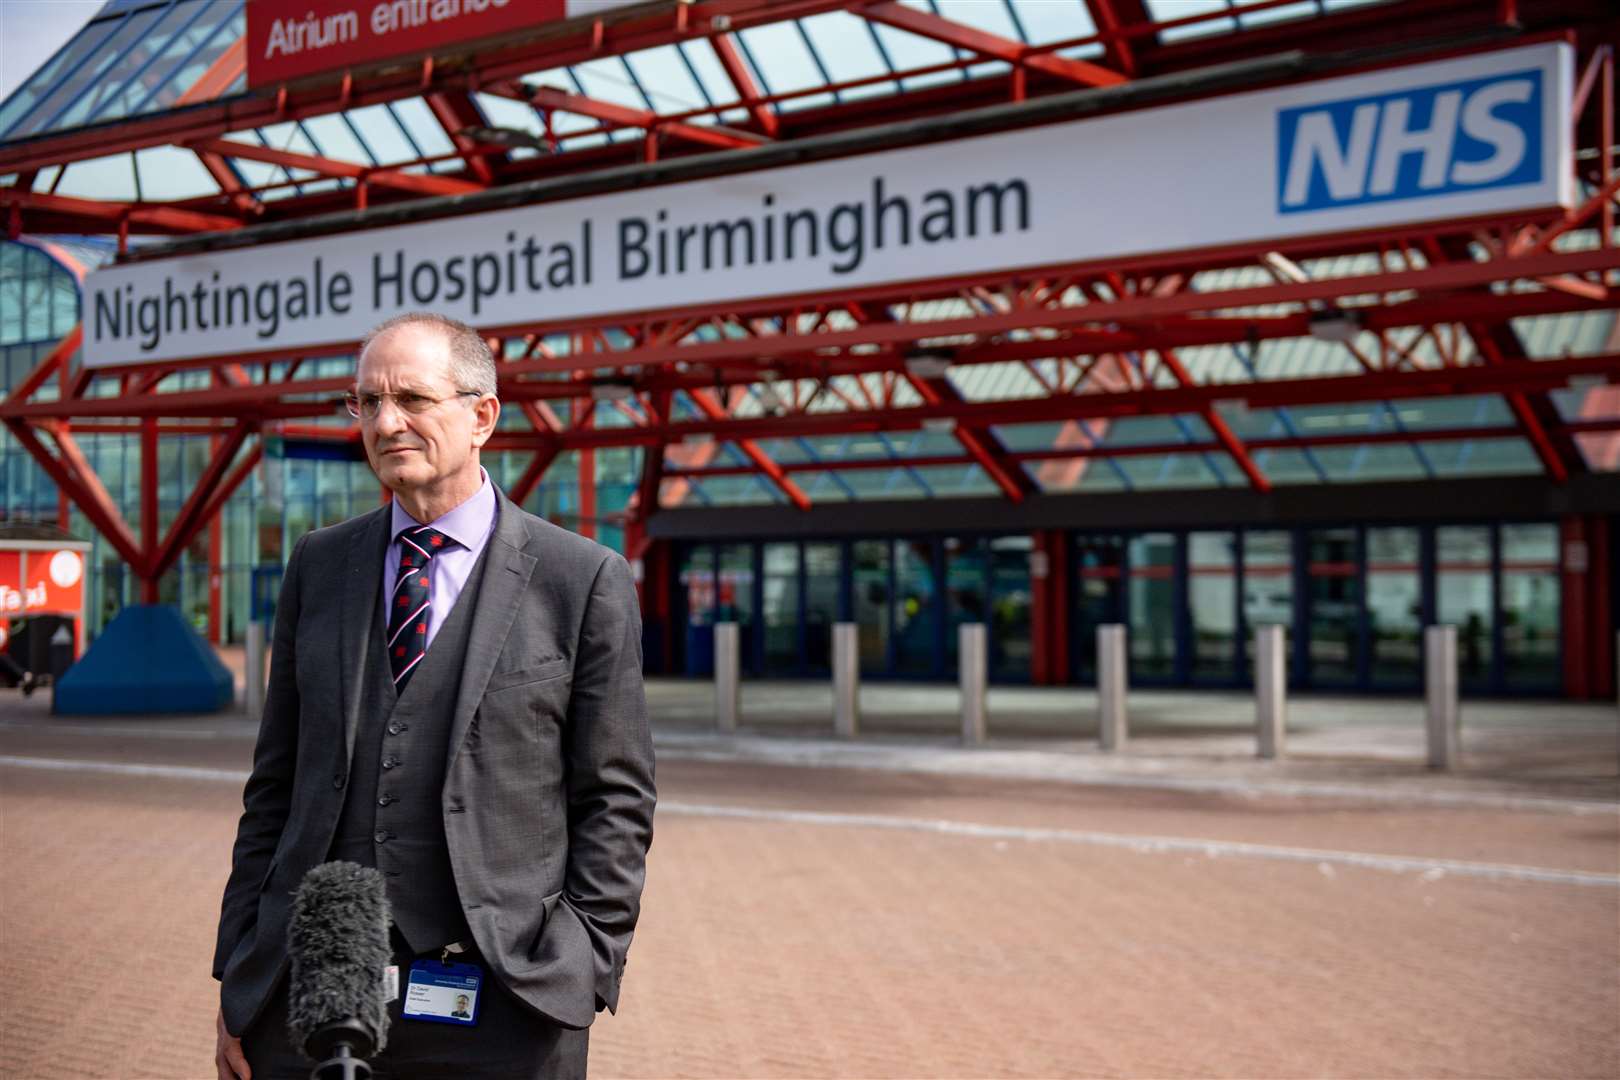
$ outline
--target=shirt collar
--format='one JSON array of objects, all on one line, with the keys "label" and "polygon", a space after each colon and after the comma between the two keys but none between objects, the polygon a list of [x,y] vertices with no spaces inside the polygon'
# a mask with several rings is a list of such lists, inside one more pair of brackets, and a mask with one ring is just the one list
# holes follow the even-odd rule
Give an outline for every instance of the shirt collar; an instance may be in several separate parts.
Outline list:
[{"label": "shirt collar", "polygon": [[[469,550],[475,550],[493,528],[497,505],[494,491],[486,470],[480,467],[481,485],[475,494],[456,507],[427,524]],[[391,515],[391,536],[397,537],[402,530],[423,525],[403,509],[398,499],[393,499]]]}]

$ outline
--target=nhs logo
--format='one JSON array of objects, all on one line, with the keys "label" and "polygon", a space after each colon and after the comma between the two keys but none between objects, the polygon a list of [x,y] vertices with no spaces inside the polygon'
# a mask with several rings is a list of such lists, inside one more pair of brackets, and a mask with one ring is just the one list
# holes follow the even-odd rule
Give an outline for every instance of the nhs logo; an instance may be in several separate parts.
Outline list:
[{"label": "nhs logo", "polygon": [[1286,109],[1278,112],[1278,211],[1287,214],[1489,189],[1541,182],[1543,167],[1543,70],[1529,70]]}]

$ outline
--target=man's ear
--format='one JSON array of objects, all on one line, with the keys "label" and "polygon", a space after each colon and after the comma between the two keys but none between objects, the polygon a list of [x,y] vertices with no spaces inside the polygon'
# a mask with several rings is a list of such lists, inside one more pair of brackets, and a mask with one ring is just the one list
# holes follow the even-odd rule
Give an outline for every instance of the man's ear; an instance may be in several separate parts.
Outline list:
[{"label": "man's ear", "polygon": [[473,446],[480,449],[490,439],[496,427],[501,407],[498,399],[492,395],[481,398],[475,405],[475,421],[473,433]]}]

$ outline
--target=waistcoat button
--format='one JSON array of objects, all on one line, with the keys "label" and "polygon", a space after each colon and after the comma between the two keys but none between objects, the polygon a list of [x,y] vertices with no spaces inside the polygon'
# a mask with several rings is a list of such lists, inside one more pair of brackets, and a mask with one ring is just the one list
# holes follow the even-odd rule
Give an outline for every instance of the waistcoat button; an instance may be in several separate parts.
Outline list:
[{"label": "waistcoat button", "polygon": [[398,766],[403,763],[397,757],[391,756],[383,760],[382,767],[386,770],[390,770]]},{"label": "waistcoat button", "polygon": [[379,844],[386,842],[390,838],[390,834],[386,830],[378,829],[374,834],[374,841]]},{"label": "waistcoat button", "polygon": [[334,774],[333,779],[333,788],[340,790],[346,785],[346,777],[342,774]]},{"label": "waistcoat button", "polygon": [[378,798],[377,802],[380,807],[388,807],[393,801],[397,801],[395,797],[390,794],[385,793]]}]

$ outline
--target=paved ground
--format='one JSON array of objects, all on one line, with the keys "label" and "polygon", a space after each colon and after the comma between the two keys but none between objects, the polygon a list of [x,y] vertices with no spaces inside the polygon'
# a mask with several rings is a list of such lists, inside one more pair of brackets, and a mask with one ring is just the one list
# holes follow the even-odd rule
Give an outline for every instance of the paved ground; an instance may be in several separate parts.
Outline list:
[{"label": "paved ground", "polygon": [[[1101,755],[1088,740],[1079,692],[993,692],[992,746],[967,750],[952,744],[954,696],[941,689],[867,687],[868,735],[852,746],[826,739],[818,687],[751,688],[740,736],[711,734],[704,685],[660,681],[651,687],[659,745],[661,802],[642,923],[630,961],[621,1012],[594,1029],[593,1074],[606,1077],[1123,1076],[1620,1076],[1620,820],[1614,709],[1567,706],[1477,706],[1465,710],[1465,769],[1447,778],[1423,770],[1416,701],[1296,703],[1290,761],[1255,762],[1241,698],[1136,695],[1139,736],[1125,755]],[[253,725],[242,716],[86,721],[49,718],[42,700],[0,695],[0,1076],[207,1077],[215,992],[206,968]]]}]

